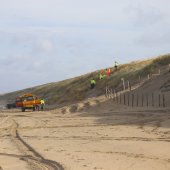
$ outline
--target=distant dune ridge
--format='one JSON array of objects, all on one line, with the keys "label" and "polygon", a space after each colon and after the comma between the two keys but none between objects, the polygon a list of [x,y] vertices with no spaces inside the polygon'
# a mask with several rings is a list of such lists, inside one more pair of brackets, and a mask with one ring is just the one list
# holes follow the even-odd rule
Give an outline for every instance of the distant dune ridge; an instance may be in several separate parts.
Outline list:
[{"label": "distant dune ridge", "polygon": [[[113,66],[111,69],[111,76],[103,79],[99,81],[99,73],[105,73],[105,68],[102,70],[98,70],[94,72],[70,79],[65,80],[63,81],[50,83],[13,92],[0,95],[0,106],[2,107],[7,103],[15,101],[15,98],[25,93],[32,93],[40,97],[45,98],[47,104],[47,108],[52,109],[57,108],[61,108],[68,105],[74,106],[70,110],[74,111],[78,107],[73,105],[79,102],[89,100],[87,99],[99,96],[104,95],[106,86],[112,87],[114,89],[122,89],[122,77],[125,81],[126,87],[128,80],[132,85],[141,79],[147,78],[148,75],[152,75],[153,78],[154,75],[161,74],[161,76],[156,76],[149,81],[144,84],[139,88],[135,91],[139,93],[141,92],[145,92],[170,93],[170,54],[166,54],[158,57],[142,61],[138,61],[132,62],[128,64],[119,65],[117,72]],[[95,78],[97,83],[95,89],[90,89],[90,80],[92,77]],[[88,102],[85,102],[85,105],[88,105]],[[63,112],[64,112],[68,109],[64,109]],[[78,106],[81,108],[81,105]],[[114,67],[114,60],[113,65]]]}]

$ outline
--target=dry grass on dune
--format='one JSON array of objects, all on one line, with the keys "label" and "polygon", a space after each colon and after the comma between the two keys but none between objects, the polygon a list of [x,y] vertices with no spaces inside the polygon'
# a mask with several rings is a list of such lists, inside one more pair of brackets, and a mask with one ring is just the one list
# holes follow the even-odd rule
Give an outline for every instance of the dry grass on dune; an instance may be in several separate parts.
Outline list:
[{"label": "dry grass on dune", "polygon": [[[121,78],[123,77],[125,80],[129,80],[133,83],[134,82],[138,79],[139,75],[142,77],[146,77],[148,73],[149,74],[157,73],[159,68],[162,68],[166,66],[170,63],[170,54],[165,55],[157,57],[158,58],[148,59],[148,60],[132,62],[128,64],[124,64],[119,66],[117,71],[116,72],[113,66],[111,69],[112,73],[110,77],[107,77],[103,80],[99,80],[98,76],[100,72],[104,72],[105,70],[106,69],[100,70],[98,70],[92,73],[90,73],[74,78],[58,82],[55,82],[39,86],[26,89],[3,95],[0,96],[0,101],[8,101],[6,102],[12,101],[16,98],[15,97],[25,93],[32,93],[37,95],[46,99],[49,106],[54,107],[60,107],[69,104],[73,104],[77,102],[85,99],[91,97],[99,96],[104,93],[105,86],[107,85],[113,88],[118,88],[122,86]],[[91,90],[89,84],[91,77],[94,77],[97,81],[97,83],[95,89]]]}]

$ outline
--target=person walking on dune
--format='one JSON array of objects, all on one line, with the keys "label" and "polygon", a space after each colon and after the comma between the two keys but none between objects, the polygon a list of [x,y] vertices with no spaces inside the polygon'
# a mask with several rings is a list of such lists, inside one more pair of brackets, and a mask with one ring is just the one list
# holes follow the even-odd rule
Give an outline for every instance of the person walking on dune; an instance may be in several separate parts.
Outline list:
[{"label": "person walking on dune", "polygon": [[95,79],[93,77],[90,81],[91,89],[93,89],[95,87],[96,83]]},{"label": "person walking on dune", "polygon": [[101,80],[105,78],[106,75],[104,74],[102,74],[102,71],[99,75],[99,79]]},{"label": "person walking on dune", "polygon": [[106,68],[106,75],[109,77],[111,75],[111,71],[109,67],[107,70]]},{"label": "person walking on dune", "polygon": [[114,65],[116,72],[118,67],[118,62],[116,60],[115,62],[115,67]]}]

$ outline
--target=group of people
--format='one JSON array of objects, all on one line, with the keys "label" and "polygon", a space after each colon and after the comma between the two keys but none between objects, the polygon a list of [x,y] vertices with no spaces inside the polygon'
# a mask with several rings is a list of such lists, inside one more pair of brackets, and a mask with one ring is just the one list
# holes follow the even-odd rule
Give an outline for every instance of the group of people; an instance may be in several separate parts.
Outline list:
[{"label": "group of people", "polygon": [[[101,80],[105,78],[107,75],[109,77],[111,74],[111,69],[109,68],[108,67],[105,71],[105,73],[100,72],[99,76],[99,80]],[[96,84],[96,81],[93,77],[90,81],[91,90],[92,89],[94,88]],[[118,65],[118,64],[115,60],[115,65],[114,66],[116,71],[117,71]]]}]

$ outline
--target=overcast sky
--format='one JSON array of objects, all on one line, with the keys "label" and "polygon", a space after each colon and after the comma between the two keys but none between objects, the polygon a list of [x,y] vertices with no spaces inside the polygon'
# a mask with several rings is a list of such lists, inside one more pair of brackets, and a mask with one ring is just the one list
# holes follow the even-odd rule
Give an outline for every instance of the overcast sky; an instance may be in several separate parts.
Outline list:
[{"label": "overcast sky", "polygon": [[114,60],[122,64],[128,62],[156,56],[170,52],[170,0],[0,0],[0,89],[0,93],[4,93],[51,82],[55,82],[61,80],[73,77],[99,69],[109,67],[114,65]]}]

